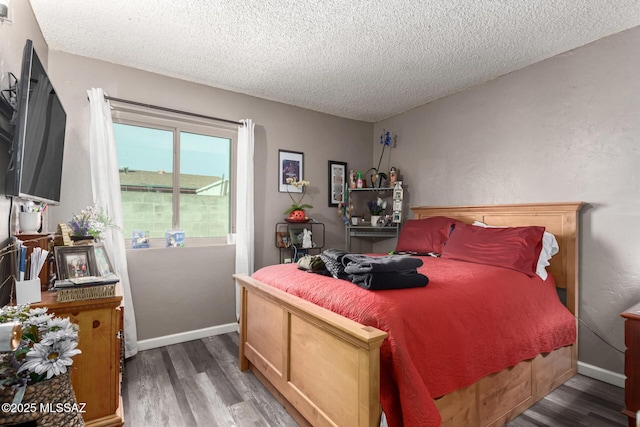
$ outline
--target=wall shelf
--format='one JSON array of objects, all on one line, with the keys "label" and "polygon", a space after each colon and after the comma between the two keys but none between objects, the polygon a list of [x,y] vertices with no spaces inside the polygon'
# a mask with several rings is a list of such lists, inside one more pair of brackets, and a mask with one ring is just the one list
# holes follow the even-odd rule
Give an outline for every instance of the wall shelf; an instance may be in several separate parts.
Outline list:
[{"label": "wall shelf", "polygon": [[[384,226],[372,226],[369,224],[362,224],[354,225],[350,223],[345,226],[346,244],[346,250],[351,251],[352,238],[379,239],[395,238],[397,240],[402,223],[394,223]],[[355,205],[359,205],[366,204],[365,198],[370,197],[380,197],[393,204],[392,196],[395,189],[391,187],[377,188],[367,187],[365,188],[347,188],[347,194],[348,200]]]}]

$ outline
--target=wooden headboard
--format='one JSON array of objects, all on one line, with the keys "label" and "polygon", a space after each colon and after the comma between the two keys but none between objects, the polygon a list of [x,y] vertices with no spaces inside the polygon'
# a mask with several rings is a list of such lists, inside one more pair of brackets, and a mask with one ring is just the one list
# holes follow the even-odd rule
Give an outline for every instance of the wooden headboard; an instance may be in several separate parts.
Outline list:
[{"label": "wooden headboard", "polygon": [[454,218],[467,223],[471,223],[477,220],[489,225],[502,226],[544,226],[547,231],[555,235],[560,248],[559,252],[550,261],[550,266],[546,268],[554,277],[557,287],[566,289],[566,306],[574,315],[578,316],[578,214],[582,206],[582,202],[568,202],[564,203],[514,204],[442,207],[411,207],[415,219],[420,219],[437,216],[444,216]]}]

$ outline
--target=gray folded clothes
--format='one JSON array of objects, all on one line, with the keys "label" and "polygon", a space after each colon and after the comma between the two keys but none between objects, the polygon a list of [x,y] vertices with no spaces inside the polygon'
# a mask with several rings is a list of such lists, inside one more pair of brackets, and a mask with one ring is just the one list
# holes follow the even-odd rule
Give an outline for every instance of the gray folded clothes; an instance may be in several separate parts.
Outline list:
[{"label": "gray folded clothes", "polygon": [[348,275],[344,272],[343,257],[348,254],[348,252],[338,249],[331,248],[324,251],[320,255],[320,256],[326,267],[333,277],[341,279],[348,279]]},{"label": "gray folded clothes", "polygon": [[344,271],[348,274],[386,273],[387,272],[401,272],[409,270],[414,270],[423,265],[422,259],[406,256],[398,255],[376,256],[370,256],[358,254],[345,254],[342,258],[342,262],[345,267]]},{"label": "gray folded clothes", "polygon": [[427,277],[414,271],[403,272],[387,272],[368,274],[355,274],[351,276],[352,282],[361,287],[368,290],[382,290],[399,289],[421,287],[425,287],[429,281]]}]

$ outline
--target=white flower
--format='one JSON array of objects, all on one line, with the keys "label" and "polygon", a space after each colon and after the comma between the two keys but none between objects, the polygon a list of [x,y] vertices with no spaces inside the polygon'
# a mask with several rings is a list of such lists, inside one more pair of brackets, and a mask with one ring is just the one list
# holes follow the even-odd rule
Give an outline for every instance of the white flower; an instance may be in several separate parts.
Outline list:
[{"label": "white flower", "polygon": [[53,377],[67,372],[67,367],[73,364],[72,357],[80,353],[78,346],[78,326],[66,318],[57,318],[52,314],[48,314],[46,308],[30,309],[28,305],[17,307],[6,307],[0,308],[0,323],[17,321],[22,324],[22,338],[16,351],[4,354],[0,361],[0,390],[4,390],[8,387],[14,387],[20,384],[28,385],[47,380]]},{"label": "white flower", "polygon": [[35,343],[32,348],[26,355],[26,360],[19,369],[18,372],[27,371],[33,372],[39,375],[46,374],[46,378],[49,379],[55,376],[66,373],[68,366],[72,365],[73,360],[70,358],[82,352],[77,348],[77,342],[64,340],[57,342],[52,345],[45,345],[41,343]]},{"label": "white flower", "polygon": [[30,310],[29,315],[32,316],[37,316],[42,315],[47,313],[48,309],[47,307],[43,307],[39,308],[34,308]]},{"label": "white flower", "polygon": [[48,332],[44,334],[40,342],[41,344],[46,345],[52,345],[59,341],[70,340],[77,341],[78,337],[78,332],[71,328],[61,329],[53,331]]},{"label": "white flower", "polygon": [[60,329],[69,329],[74,327],[75,325],[74,324],[70,322],[69,318],[61,318],[57,317],[49,320],[46,325],[47,329],[47,330],[54,331]]},{"label": "white flower", "polygon": [[40,329],[43,327],[45,327],[47,323],[51,320],[52,316],[52,315],[48,314],[44,313],[46,314],[33,315],[31,316],[23,322],[24,326],[34,325]]}]

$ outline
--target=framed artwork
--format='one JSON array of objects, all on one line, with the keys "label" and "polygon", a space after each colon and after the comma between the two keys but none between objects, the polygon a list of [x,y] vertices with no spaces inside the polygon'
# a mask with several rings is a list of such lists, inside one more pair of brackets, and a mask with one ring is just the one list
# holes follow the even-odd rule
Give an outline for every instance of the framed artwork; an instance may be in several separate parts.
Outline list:
[{"label": "framed artwork", "polygon": [[286,248],[290,246],[290,236],[288,232],[276,232],[276,236],[277,246],[279,248]]},{"label": "framed artwork", "polygon": [[304,230],[308,228],[304,226],[289,226],[290,240],[290,245],[301,247],[303,242]]},{"label": "framed artwork", "polygon": [[329,188],[328,195],[329,196],[328,203],[328,207],[337,207],[344,199],[345,184],[346,182],[347,163],[329,160],[328,163],[328,184]]},{"label": "framed artwork", "polygon": [[96,276],[96,267],[94,255],[94,249],[92,245],[82,245],[78,246],[54,246],[54,254],[56,261],[57,279],[69,279],[93,276]]},{"label": "framed artwork", "polygon": [[287,178],[292,178],[298,181],[303,180],[303,162],[304,154],[301,152],[288,151],[284,150],[279,150],[279,167],[278,172],[279,192],[300,193],[303,191],[302,187],[298,188],[287,184]]},{"label": "framed artwork", "polygon": [[106,276],[114,273],[114,272],[104,245],[100,243],[94,244],[94,254],[96,265],[96,275],[101,276]]}]

